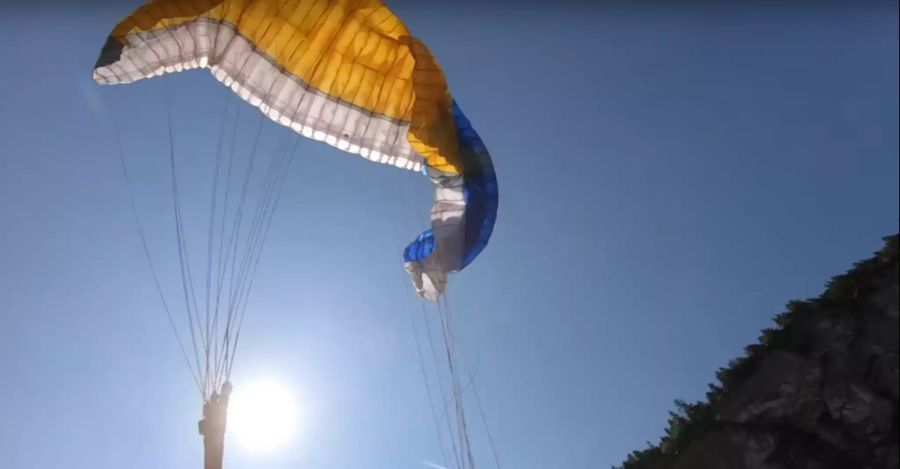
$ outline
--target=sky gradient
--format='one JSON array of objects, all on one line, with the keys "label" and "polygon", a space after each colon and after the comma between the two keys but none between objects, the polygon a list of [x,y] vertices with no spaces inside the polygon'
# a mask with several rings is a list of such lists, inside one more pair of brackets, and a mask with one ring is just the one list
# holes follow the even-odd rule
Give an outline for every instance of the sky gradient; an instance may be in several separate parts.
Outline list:
[{"label": "sky gradient", "polygon": [[[485,2],[402,2],[388,3],[440,60],[455,97],[492,153],[500,187],[500,212],[492,241],[476,261],[451,279],[448,299],[456,316],[459,337],[504,467],[522,469],[609,467],[660,436],[674,399],[700,400],[717,369],[742,352],[790,299],[817,296],[828,279],[881,247],[881,238],[898,229],[898,15],[896,2],[783,6],[779,3],[626,7],[577,1],[551,8],[534,1],[516,9]],[[11,469],[200,468],[201,444],[195,426],[201,406],[160,306],[136,231],[110,123],[119,122],[142,218],[168,292],[178,293],[166,161],[166,96],[171,96],[176,143],[185,171],[187,209],[203,214],[212,152],[228,91],[202,70],[121,87],[101,87],[91,82],[91,69],[112,25],[141,2],[117,5],[14,7],[0,19],[0,86],[5,92],[0,114],[0,373],[0,466]],[[428,180],[413,173],[375,164],[305,139],[299,144],[257,275],[234,378],[235,386],[267,374],[290,383],[306,413],[295,442],[279,454],[259,458],[228,449],[226,468],[423,468],[442,459],[422,381],[411,318],[422,319],[422,308],[402,268],[400,249],[425,227],[431,196]],[[475,408],[470,410],[479,467],[493,467]],[[266,121],[262,148],[276,145],[289,131]],[[241,131],[250,135],[260,114],[244,104]],[[207,220],[197,215],[187,228],[201,233]]]}]

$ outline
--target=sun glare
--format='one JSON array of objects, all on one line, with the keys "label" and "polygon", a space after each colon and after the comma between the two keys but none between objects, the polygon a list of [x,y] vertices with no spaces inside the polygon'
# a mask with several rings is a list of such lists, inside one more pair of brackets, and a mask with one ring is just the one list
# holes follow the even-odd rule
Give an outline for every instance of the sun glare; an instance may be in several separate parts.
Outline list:
[{"label": "sun glare", "polygon": [[248,451],[256,453],[270,453],[284,446],[291,438],[296,430],[298,413],[294,397],[287,387],[275,380],[261,380],[235,387],[229,402],[227,431],[241,447]]}]

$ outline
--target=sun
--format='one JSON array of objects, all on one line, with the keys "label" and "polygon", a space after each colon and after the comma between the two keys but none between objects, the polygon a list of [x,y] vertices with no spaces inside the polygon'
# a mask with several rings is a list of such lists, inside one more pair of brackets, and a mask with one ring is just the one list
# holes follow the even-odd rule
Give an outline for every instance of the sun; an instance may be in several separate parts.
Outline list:
[{"label": "sun", "polygon": [[263,379],[235,387],[229,401],[228,413],[227,432],[244,450],[255,453],[271,453],[281,448],[290,441],[296,430],[297,425],[298,411],[294,398],[288,387],[273,379]]}]

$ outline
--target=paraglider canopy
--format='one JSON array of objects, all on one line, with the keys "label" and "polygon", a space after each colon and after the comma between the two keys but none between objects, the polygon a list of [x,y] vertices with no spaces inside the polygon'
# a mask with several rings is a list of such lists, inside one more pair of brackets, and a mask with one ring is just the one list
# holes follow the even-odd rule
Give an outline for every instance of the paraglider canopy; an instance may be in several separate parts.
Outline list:
[{"label": "paraglider canopy", "polygon": [[206,68],[225,85],[269,117],[303,135],[379,163],[427,173],[436,188],[430,229],[413,240],[403,258],[419,295],[434,302],[446,288],[447,274],[466,267],[488,243],[496,219],[498,194],[496,178],[488,151],[450,94],[444,73],[430,52],[380,0],[304,0],[292,3],[273,0],[157,0],[141,7],[114,28],[94,69],[94,80],[102,84],[120,84],[193,68]]},{"label": "paraglider canopy", "polygon": [[[427,47],[379,0],[155,0],[145,4],[117,24],[109,36],[92,73],[99,84],[126,84],[169,73],[200,68],[208,69],[215,78],[270,119],[302,135],[372,161],[425,174],[435,186],[430,227],[414,239],[403,252],[404,265],[419,296],[435,303],[445,291],[450,273],[462,270],[478,256],[490,239],[497,213],[498,189],[491,156],[450,93],[444,73]],[[214,366],[210,367],[210,348],[217,354],[219,341],[211,348],[217,322],[199,329],[207,359],[204,368],[197,359],[198,384],[204,395],[204,415],[199,427],[207,449],[207,467],[220,467],[230,387],[229,378],[246,299],[243,283],[227,305],[228,316],[222,341],[224,353],[213,357]],[[182,269],[186,292],[190,283],[190,269]],[[176,189],[176,224],[181,224]],[[175,188],[174,149],[171,156]],[[259,211],[272,216],[268,205]],[[184,249],[179,246],[179,254],[184,265]],[[254,250],[245,265],[253,265]],[[189,300],[188,317],[193,321]],[[239,278],[245,283],[252,275]]]}]

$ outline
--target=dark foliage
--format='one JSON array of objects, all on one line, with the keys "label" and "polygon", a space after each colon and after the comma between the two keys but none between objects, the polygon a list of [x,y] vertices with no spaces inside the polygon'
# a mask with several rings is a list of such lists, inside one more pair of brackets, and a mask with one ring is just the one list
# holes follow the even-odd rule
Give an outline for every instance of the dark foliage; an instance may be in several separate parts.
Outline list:
[{"label": "dark foliage", "polygon": [[900,248],[900,237],[894,235],[885,238],[885,247],[873,257],[858,263],[849,272],[834,277],[828,283],[825,291],[819,298],[788,302],[786,311],[774,317],[774,327],[763,330],[758,343],[746,347],[744,356],[735,359],[717,372],[718,384],[710,384],[706,401],[691,403],[675,400],[676,411],[670,412],[666,432],[657,445],[648,443],[647,449],[632,452],[618,469],[661,469],[667,467],[695,441],[712,430],[727,424],[719,418],[719,405],[730,392],[752,375],[765,355],[776,350],[787,350],[803,356],[810,354],[811,339],[805,336],[798,325],[815,315],[830,312],[837,314],[850,314],[858,308],[860,299],[878,287],[868,280],[876,274],[897,265]]}]

